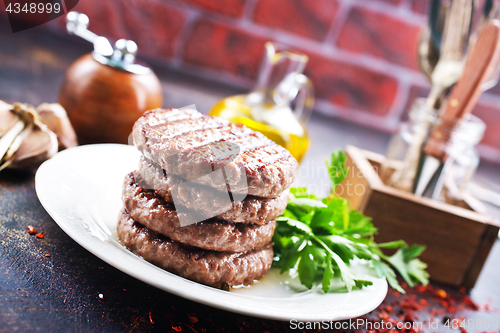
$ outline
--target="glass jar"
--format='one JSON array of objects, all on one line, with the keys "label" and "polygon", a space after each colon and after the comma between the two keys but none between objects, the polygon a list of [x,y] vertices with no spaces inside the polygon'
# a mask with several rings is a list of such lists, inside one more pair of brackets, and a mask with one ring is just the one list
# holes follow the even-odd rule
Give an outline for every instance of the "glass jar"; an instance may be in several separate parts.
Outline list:
[{"label": "glass jar", "polygon": [[[421,157],[422,148],[428,141],[431,130],[445,122],[437,116],[437,110],[428,107],[425,98],[418,98],[412,105],[409,115],[409,120],[401,125],[399,132],[393,136],[387,148],[385,161],[381,167],[380,176],[385,184],[408,192],[414,192],[416,187],[415,180]],[[485,123],[473,115],[469,115],[465,118],[447,122],[445,134],[449,139],[442,141],[441,151],[446,155],[438,182],[431,195],[432,198],[441,200],[450,203],[455,203],[460,200],[470,179],[474,174],[479,163],[479,155],[475,146],[480,142],[484,134],[485,128]]]}]

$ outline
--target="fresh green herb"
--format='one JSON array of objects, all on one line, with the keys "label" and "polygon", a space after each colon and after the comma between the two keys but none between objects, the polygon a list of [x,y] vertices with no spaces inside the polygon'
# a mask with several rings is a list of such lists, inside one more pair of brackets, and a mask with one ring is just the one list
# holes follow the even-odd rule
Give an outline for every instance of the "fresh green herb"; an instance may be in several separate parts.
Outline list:
[{"label": "fresh green herb", "polygon": [[[332,184],[332,193],[326,198],[320,199],[308,193],[306,188],[292,188],[287,207],[282,216],[277,219],[277,226],[273,240],[275,256],[274,267],[281,268],[281,274],[295,268],[301,283],[309,289],[321,283],[324,293],[328,292],[333,278],[340,277],[347,291],[371,285],[372,282],[358,278],[349,267],[351,260],[357,258],[370,261],[378,277],[385,277],[390,285],[403,294],[403,288],[399,285],[393,267],[411,287],[417,282],[428,284],[428,274],[425,270],[426,264],[417,258],[426,247],[418,245],[408,246],[404,241],[376,244],[373,239],[377,231],[370,218],[355,210],[349,209],[349,201],[333,194],[336,188],[348,174],[345,164],[346,157],[343,151],[332,154],[330,161],[326,162]],[[385,255],[381,249],[393,249],[397,251],[391,256]]]}]

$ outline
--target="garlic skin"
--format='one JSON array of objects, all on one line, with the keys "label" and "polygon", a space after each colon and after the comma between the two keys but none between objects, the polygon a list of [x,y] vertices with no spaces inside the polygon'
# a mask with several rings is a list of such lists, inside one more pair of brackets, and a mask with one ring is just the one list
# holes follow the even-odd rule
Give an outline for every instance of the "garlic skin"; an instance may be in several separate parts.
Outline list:
[{"label": "garlic skin", "polygon": [[0,138],[4,136],[12,127],[17,122],[19,118],[12,112],[11,111],[13,107],[12,105],[0,100]]},{"label": "garlic skin", "polygon": [[50,103],[44,103],[39,105],[36,110],[39,116],[40,121],[48,127],[48,129],[55,133],[57,136],[59,146],[59,150],[70,148],[78,145],[76,134],[64,108],[60,104],[56,103],[48,104]]},{"label": "garlic skin", "polygon": [[49,130],[46,126],[42,124],[44,126],[34,126],[34,129],[29,133],[12,157],[12,161],[9,166],[9,168],[20,168],[37,166],[46,160],[54,156],[58,151],[58,139],[55,133]]},{"label": "garlic skin", "polygon": [[19,103],[15,103],[11,105],[0,100],[0,171],[6,168],[24,168],[37,166],[57,153],[59,149],[63,149],[76,146],[77,142],[76,135],[64,109],[58,104],[49,104],[45,103],[41,105],[35,110],[33,106]]}]

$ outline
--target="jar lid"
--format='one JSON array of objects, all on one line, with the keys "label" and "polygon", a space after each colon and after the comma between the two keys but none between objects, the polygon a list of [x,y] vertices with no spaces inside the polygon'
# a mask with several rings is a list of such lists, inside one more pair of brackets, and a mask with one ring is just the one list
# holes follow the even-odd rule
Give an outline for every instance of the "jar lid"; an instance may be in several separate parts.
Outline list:
[{"label": "jar lid", "polygon": [[76,35],[94,44],[94,51],[92,52],[94,59],[102,64],[107,65],[125,71],[136,74],[150,74],[151,68],[145,64],[137,60],[136,56],[138,48],[136,43],[133,40],[119,39],[115,44],[113,48],[108,39],[102,36],[99,36],[87,29],[89,22],[89,18],[84,14],[72,11],[67,14],[66,18],[67,24],[66,26],[68,33]]}]

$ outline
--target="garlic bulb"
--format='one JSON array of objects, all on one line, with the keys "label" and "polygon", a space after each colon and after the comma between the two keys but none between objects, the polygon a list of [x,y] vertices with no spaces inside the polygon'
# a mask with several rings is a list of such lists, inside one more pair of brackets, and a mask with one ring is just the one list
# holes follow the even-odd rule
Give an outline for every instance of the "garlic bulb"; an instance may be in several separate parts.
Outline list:
[{"label": "garlic bulb", "polygon": [[[63,149],[77,145],[76,136],[64,110],[57,104],[43,104],[36,110],[30,105],[18,103],[10,105],[0,100],[0,170],[7,168],[17,168],[37,165],[56,154],[59,148]],[[43,124],[46,120],[48,124]],[[36,111],[39,110],[40,114]]]}]

